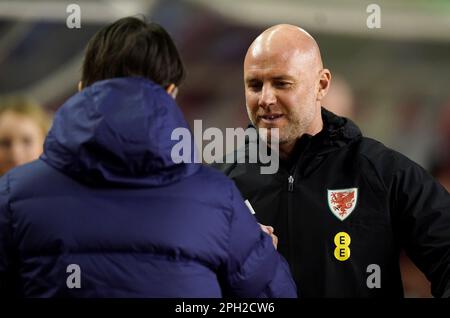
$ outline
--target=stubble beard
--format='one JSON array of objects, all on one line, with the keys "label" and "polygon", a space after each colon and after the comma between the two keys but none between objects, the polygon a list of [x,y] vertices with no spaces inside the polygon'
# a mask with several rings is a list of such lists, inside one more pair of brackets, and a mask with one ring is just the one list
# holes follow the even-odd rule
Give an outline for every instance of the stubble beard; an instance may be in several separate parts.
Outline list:
[{"label": "stubble beard", "polygon": [[[312,110],[302,115],[298,113],[285,113],[287,124],[282,127],[278,127],[278,134],[277,138],[279,147],[294,142],[307,132],[314,119],[314,111]],[[247,107],[248,114],[250,119],[252,123],[257,129],[261,128],[258,123],[256,114],[251,113]],[[271,147],[271,142],[272,138],[270,129],[267,129],[267,137],[262,139]]]}]

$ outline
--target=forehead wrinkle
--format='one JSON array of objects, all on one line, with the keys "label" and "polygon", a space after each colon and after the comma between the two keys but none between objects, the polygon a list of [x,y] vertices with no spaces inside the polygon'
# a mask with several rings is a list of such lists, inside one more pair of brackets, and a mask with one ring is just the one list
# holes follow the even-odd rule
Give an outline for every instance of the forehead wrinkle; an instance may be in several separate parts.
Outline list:
[{"label": "forehead wrinkle", "polygon": [[244,72],[246,81],[249,78],[259,77],[272,79],[289,77],[289,78],[294,80],[303,75],[304,72],[307,71],[310,57],[297,50],[293,52],[286,52],[282,55],[266,54],[260,56],[247,62]]}]

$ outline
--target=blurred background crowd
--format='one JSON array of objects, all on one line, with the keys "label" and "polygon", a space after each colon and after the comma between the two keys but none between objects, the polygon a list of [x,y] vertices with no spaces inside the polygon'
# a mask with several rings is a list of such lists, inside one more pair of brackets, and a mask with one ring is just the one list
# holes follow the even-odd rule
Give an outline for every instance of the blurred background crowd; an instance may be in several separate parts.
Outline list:
[{"label": "blurred background crowd", "polygon": [[[125,16],[143,14],[150,20],[161,24],[174,38],[187,69],[187,79],[180,88],[177,101],[191,125],[195,119],[203,119],[203,129],[210,127],[246,127],[249,123],[245,107],[242,65],[244,56],[249,45],[260,32],[269,26],[280,23],[290,23],[303,27],[315,37],[321,49],[325,66],[331,70],[333,77],[330,91],[323,105],[336,113],[350,118],[358,124],[365,135],[380,140],[388,146],[401,152],[420,164],[431,173],[450,191],[450,0],[339,0],[165,0],[117,1],[0,1],[0,175],[15,166],[36,159],[42,151],[42,145],[52,115],[65,100],[76,92],[84,50],[88,40],[100,27]],[[402,271],[406,297],[431,297],[429,285],[424,277],[403,254],[402,259]],[[81,9],[81,28],[67,28],[67,5],[77,3]],[[365,22],[371,13],[366,11],[370,3],[376,3],[381,9],[381,27],[370,29]]]}]

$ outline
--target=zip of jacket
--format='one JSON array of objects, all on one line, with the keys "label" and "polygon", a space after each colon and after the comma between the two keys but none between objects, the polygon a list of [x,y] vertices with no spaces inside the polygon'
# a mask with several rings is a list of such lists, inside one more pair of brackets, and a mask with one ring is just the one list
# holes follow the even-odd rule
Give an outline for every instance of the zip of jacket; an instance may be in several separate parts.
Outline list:
[{"label": "zip of jacket", "polygon": [[[302,211],[298,211],[298,207],[294,206],[294,194],[295,196],[294,187],[295,183],[299,178],[299,174],[297,173],[302,161],[305,157],[311,144],[311,140],[309,140],[305,147],[296,160],[294,164],[288,172],[288,200],[287,209],[288,235],[289,241],[287,245],[289,250],[287,252],[291,261],[292,270],[294,273],[299,271],[295,267],[299,265],[295,261],[295,255],[296,251],[294,246],[295,240],[295,230],[294,213],[302,213]],[[300,198],[297,198],[297,203]]]}]

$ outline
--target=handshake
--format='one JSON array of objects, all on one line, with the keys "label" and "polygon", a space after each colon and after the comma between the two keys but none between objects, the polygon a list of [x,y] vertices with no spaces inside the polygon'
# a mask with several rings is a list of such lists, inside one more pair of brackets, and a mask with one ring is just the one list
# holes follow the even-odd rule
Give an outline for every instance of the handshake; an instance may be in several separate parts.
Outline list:
[{"label": "handshake", "polygon": [[[277,249],[278,239],[278,238],[274,233],[274,228],[271,226],[269,226],[257,223],[260,225],[260,226],[263,232],[264,232],[271,236],[275,249]],[[255,215],[255,212],[253,208],[248,200],[244,200],[246,205],[249,209],[252,214]]]},{"label": "handshake", "polygon": [[274,233],[274,228],[272,226],[262,225],[264,224],[259,224],[261,228],[263,231],[264,232],[271,236],[275,249],[277,249],[278,239],[278,238]]}]

